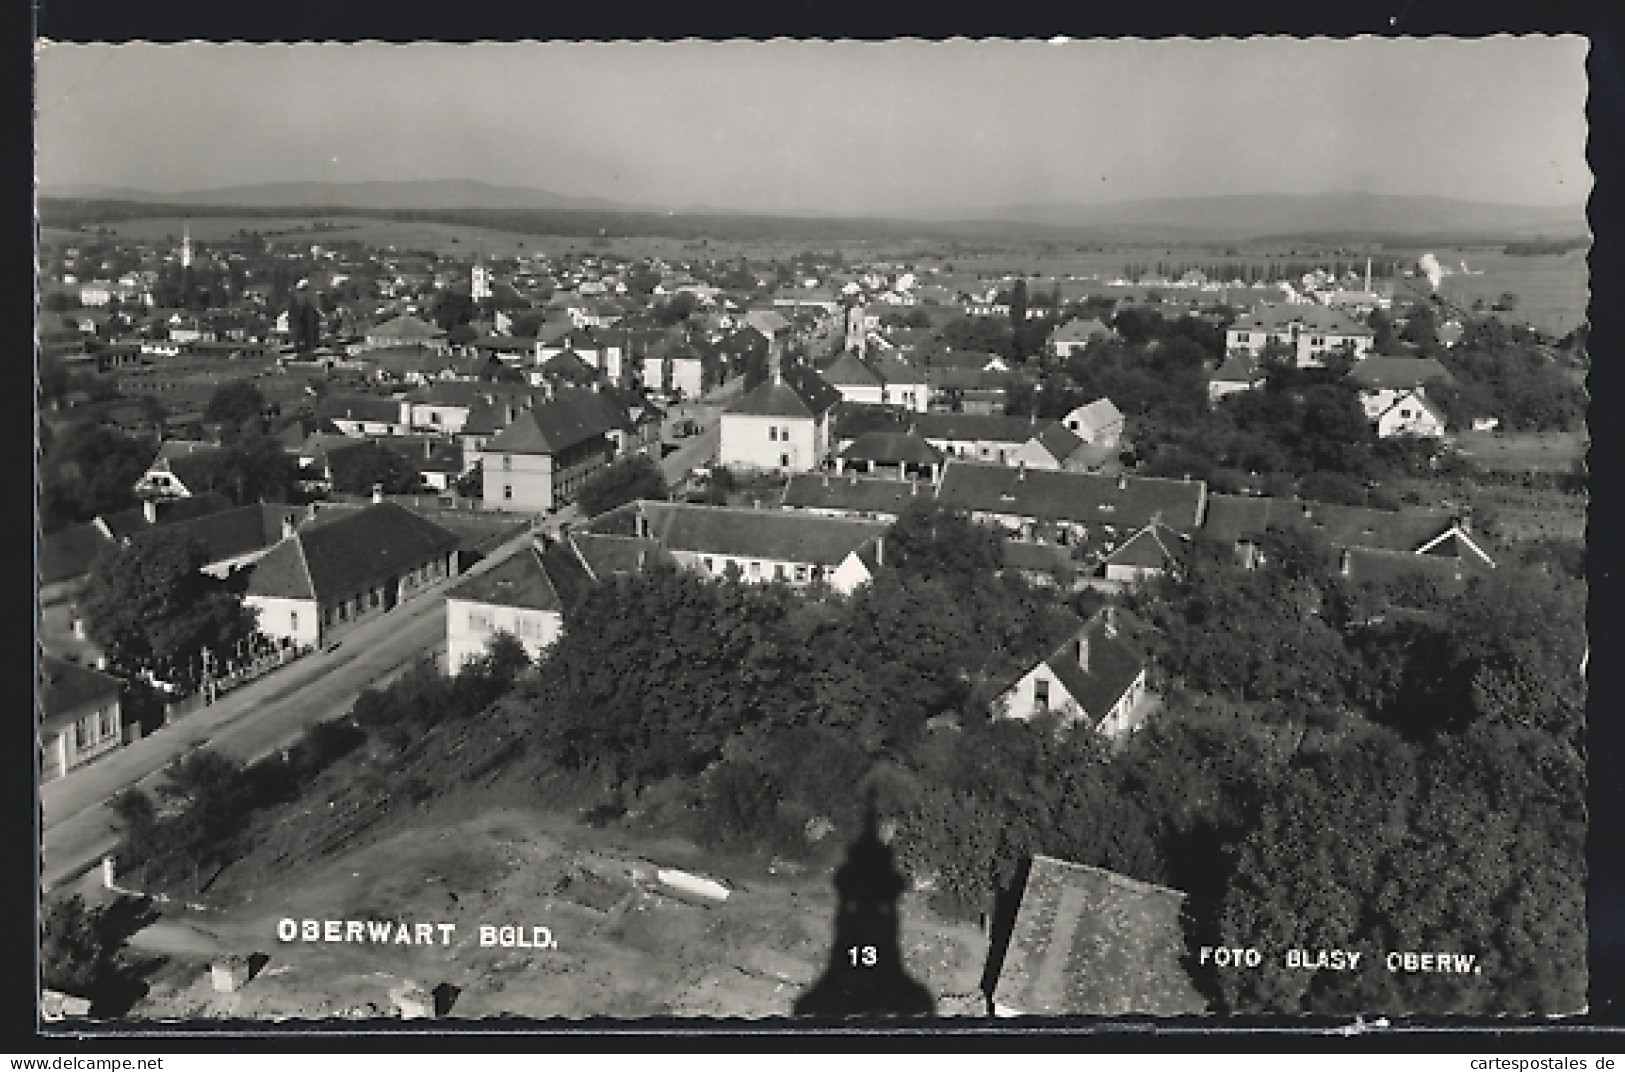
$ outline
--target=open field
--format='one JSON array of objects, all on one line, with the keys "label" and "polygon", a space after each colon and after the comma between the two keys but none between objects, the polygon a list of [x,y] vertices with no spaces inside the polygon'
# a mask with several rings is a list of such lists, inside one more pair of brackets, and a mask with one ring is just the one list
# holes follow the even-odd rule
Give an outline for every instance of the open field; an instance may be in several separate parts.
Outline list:
[{"label": "open field", "polygon": [[1463,456],[1485,470],[1525,472],[1567,472],[1576,459],[1583,458],[1587,449],[1586,439],[1579,434],[1563,432],[1532,433],[1462,432],[1454,437],[1456,449]]}]

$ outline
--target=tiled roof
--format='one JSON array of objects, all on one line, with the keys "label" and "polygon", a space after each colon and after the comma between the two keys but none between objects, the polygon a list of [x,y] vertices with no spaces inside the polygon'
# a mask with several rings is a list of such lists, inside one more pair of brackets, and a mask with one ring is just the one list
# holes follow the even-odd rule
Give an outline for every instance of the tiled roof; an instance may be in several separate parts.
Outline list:
[{"label": "tiled roof", "polygon": [[919,435],[908,433],[868,432],[860,436],[840,454],[847,461],[866,461],[887,464],[935,465],[942,463],[943,457],[939,450]]},{"label": "tiled roof", "polygon": [[1043,544],[1020,540],[1006,539],[1003,543],[1003,566],[1007,569],[1065,575],[1081,572],[1082,566],[1073,558],[1069,548],[1052,544]]},{"label": "tiled roof", "polygon": [[1061,427],[1058,422],[1035,422],[1027,417],[981,414],[949,413],[924,413],[913,416],[913,428],[921,436],[928,439],[1001,442],[1019,445],[1026,442],[1051,425]]},{"label": "tiled roof", "polygon": [[993,995],[994,1005],[1029,1015],[1111,1016],[1137,1014],[1173,1016],[1205,1014],[1207,1006],[1185,969],[1184,896],[1179,891],[1134,880],[1111,871],[1034,855]]},{"label": "tiled roof", "polygon": [[648,521],[649,536],[668,550],[834,566],[868,542],[883,535],[888,526],[879,522],[819,516],[797,511],[719,507],[642,500],[634,504]]},{"label": "tiled roof", "polygon": [[443,338],[447,333],[438,327],[410,314],[403,314],[366,330],[367,338],[380,338],[406,340],[427,340]]},{"label": "tiled roof", "polygon": [[[229,498],[217,492],[205,492],[185,498],[155,503],[157,524],[164,525],[193,519],[230,509],[233,505]],[[101,516],[98,520],[108,535],[116,539],[132,537],[153,528],[153,523],[148,521],[142,506],[132,508]]]},{"label": "tiled roof", "polygon": [[377,396],[358,395],[354,396],[336,396],[323,398],[318,401],[315,411],[317,417],[332,420],[346,419],[376,422],[398,423],[402,421],[402,404],[399,400]]},{"label": "tiled roof", "polygon": [[1120,427],[1124,420],[1124,416],[1109,398],[1102,397],[1076,409],[1067,415],[1069,419],[1076,419],[1081,427],[1081,434],[1086,440],[1115,425]]},{"label": "tiled roof", "polygon": [[880,386],[883,381],[881,376],[853,352],[844,351],[826,368],[820,372],[825,381],[836,386]]},{"label": "tiled roof", "polygon": [[1409,577],[1424,578],[1448,590],[1474,577],[1487,573],[1491,567],[1473,553],[1437,555],[1354,547],[1346,550],[1346,556],[1340,564],[1347,579],[1356,584],[1365,583],[1384,584]]},{"label": "tiled roof", "polygon": [[494,605],[544,611],[563,612],[563,603],[543,563],[540,550],[533,545],[518,552],[484,573],[464,579],[447,593],[447,598]]},{"label": "tiled roof", "polygon": [[246,590],[249,595],[312,599],[325,602],[402,575],[458,548],[457,535],[394,503],[374,504],[344,516],[305,527],[278,544],[257,563]]},{"label": "tiled roof", "polygon": [[782,382],[766,381],[728,406],[725,413],[738,415],[800,417],[812,418],[828,410],[841,401],[839,393],[810,368],[794,366],[784,369]]},{"label": "tiled roof", "polygon": [[1255,358],[1243,352],[1239,352],[1226,358],[1211,377],[1213,381],[1229,383],[1241,383],[1251,385],[1260,381],[1264,378]]},{"label": "tiled roof", "polygon": [[1096,318],[1075,318],[1060,326],[1052,335],[1052,340],[1059,342],[1087,341],[1095,337],[1112,335],[1111,329]]},{"label": "tiled roof", "polygon": [[1206,493],[1205,482],[1131,476],[1115,477],[1086,473],[1030,469],[1023,471],[1012,467],[950,460],[938,490],[938,500],[952,508],[1045,520],[1111,525],[1116,528],[1140,528],[1156,518],[1180,530],[1193,530],[1199,519]]},{"label": "tiled roof", "polygon": [[[1077,703],[1089,725],[1093,728],[1102,720],[1138,677],[1145,665],[1143,659],[1119,638],[1108,634],[1101,616],[1097,615],[1043,661]],[[1087,641],[1088,665],[1087,671],[1079,661],[1077,647],[1080,641]]]},{"label": "tiled roof", "polygon": [[1415,357],[1371,355],[1359,362],[1349,373],[1349,379],[1363,388],[1400,390],[1409,389],[1437,380],[1453,383],[1453,377],[1438,360],[1430,357]]},{"label": "tiled roof", "polygon": [[194,539],[206,549],[209,563],[219,562],[272,546],[283,539],[284,521],[295,522],[302,512],[300,507],[277,504],[251,504],[246,506],[225,510],[192,520],[165,525],[162,530],[162,539]]},{"label": "tiled roof", "polygon": [[783,316],[774,310],[751,310],[745,314],[745,321],[752,327],[769,336],[784,331],[790,327],[790,322]]},{"label": "tiled roof", "polygon": [[120,694],[123,685],[118,679],[51,655],[41,655],[39,691],[43,731],[66,727],[68,716],[88,703],[105,701]]},{"label": "tiled roof", "polygon": [[934,488],[928,484],[922,486],[915,482],[851,475],[840,476],[823,473],[800,473],[791,475],[780,503],[787,508],[822,510],[836,510],[857,514],[874,514],[897,515],[915,498],[934,496]]},{"label": "tiled roof", "polygon": [[1043,427],[1034,438],[1058,462],[1063,462],[1084,446],[1084,440],[1063,425],[1057,422]]},{"label": "tiled roof", "polygon": [[656,562],[671,562],[670,557],[657,541],[630,536],[585,532],[572,532],[565,538],[591,580],[601,581],[617,575],[630,575],[639,573]]},{"label": "tiled roof", "polygon": [[1269,527],[1303,526],[1317,532],[1332,546],[1413,552],[1452,528],[1456,519],[1446,512],[1409,509],[1394,511],[1277,498],[1215,494],[1210,496],[1204,529],[1224,541],[1257,540]]},{"label": "tiled roof", "polygon": [[1189,538],[1159,522],[1154,522],[1142,529],[1121,545],[1106,559],[1106,565],[1111,565],[1153,569],[1166,569],[1183,563]]},{"label": "tiled roof", "polygon": [[520,454],[555,454],[587,441],[604,436],[611,429],[622,426],[609,411],[614,405],[590,392],[561,392],[552,399],[522,412],[487,444],[485,449],[490,452]]},{"label": "tiled roof", "polygon": [[1300,330],[1320,334],[1343,335],[1373,335],[1373,331],[1368,325],[1338,308],[1319,305],[1266,305],[1240,317],[1229,326],[1231,331],[1278,333],[1287,332],[1294,323],[1300,325]]}]

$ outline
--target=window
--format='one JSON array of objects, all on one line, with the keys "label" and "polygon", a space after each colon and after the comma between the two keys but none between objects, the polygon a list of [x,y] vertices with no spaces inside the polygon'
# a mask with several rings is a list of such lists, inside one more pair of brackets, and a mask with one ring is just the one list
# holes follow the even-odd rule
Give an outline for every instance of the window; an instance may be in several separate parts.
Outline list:
[{"label": "window", "polygon": [[788,468],[790,465],[790,456],[787,454],[780,454],[780,468]]},{"label": "window", "polygon": [[297,611],[290,611],[289,616],[289,627],[290,631],[297,631],[299,627],[299,619]]},{"label": "window", "polygon": [[513,490],[511,485],[504,485],[503,490],[503,496],[504,500],[512,500],[513,496]]},{"label": "window", "polygon": [[785,566],[781,563],[774,565],[774,576],[775,580],[782,581],[786,580],[787,576]]},{"label": "window", "polygon": [[703,558],[703,565],[707,572],[714,572],[714,559],[708,556]]},{"label": "window", "polygon": [[1413,415],[1411,409],[1407,407],[1402,407],[1400,410],[1400,414],[1402,418],[1409,418]]},{"label": "window", "polygon": [[778,439],[778,426],[769,426],[769,439],[776,442]]},{"label": "window", "polygon": [[489,614],[483,611],[470,611],[468,620],[470,629],[475,632],[486,632],[490,630],[491,620]]},{"label": "window", "polygon": [[750,577],[755,578],[760,576],[761,570],[761,563],[758,561],[750,561],[748,567],[748,573]]},{"label": "window", "polygon": [[796,582],[801,583],[807,582],[809,578],[809,567],[803,564],[799,564],[795,566],[794,575]]},{"label": "window", "polygon": [[344,621],[348,620],[348,603],[347,602],[341,602],[338,606],[338,618],[340,621]]},{"label": "window", "polygon": [[1034,683],[1034,696],[1035,704],[1047,709],[1049,705],[1049,688],[1050,682],[1046,679],[1037,679]]},{"label": "window", "polygon": [[99,735],[103,738],[111,738],[116,731],[115,726],[115,716],[111,709],[101,711],[98,715]]},{"label": "window", "polygon": [[502,457],[502,466],[503,470],[511,470],[512,466],[512,456],[505,453]]},{"label": "window", "polygon": [[375,608],[379,606],[381,599],[379,590],[377,588],[370,590],[370,605]]},{"label": "window", "polygon": [[432,423],[437,425],[442,422],[442,415],[436,411],[431,411],[430,418]]},{"label": "window", "polygon": [[94,740],[93,716],[76,721],[74,725],[75,743],[76,748],[84,748],[91,744]]}]

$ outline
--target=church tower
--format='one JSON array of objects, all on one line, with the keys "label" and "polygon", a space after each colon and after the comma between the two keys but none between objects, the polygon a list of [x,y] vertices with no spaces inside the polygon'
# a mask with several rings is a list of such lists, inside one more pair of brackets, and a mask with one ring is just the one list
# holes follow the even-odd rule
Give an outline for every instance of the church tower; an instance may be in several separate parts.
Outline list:
[{"label": "church tower", "polygon": [[492,296],[490,269],[483,263],[483,250],[481,249],[477,254],[472,270],[471,279],[471,297],[475,301],[489,300]]},{"label": "church tower", "polygon": [[183,226],[183,240],[181,252],[181,264],[183,268],[189,268],[192,264],[192,249],[189,226],[189,220]]}]

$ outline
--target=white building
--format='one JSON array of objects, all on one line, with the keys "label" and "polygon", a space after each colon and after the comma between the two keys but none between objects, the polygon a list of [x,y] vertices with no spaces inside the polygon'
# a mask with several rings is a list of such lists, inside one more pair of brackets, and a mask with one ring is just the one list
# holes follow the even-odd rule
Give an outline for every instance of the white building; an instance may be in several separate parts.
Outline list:
[{"label": "white building", "polygon": [[446,602],[447,640],[447,673],[455,673],[469,662],[486,654],[491,638],[501,631],[517,639],[534,662],[561,634],[563,627],[563,603],[543,563],[541,550],[532,544],[484,573],[463,579],[448,592]]}]

